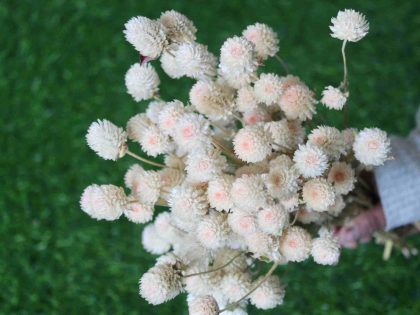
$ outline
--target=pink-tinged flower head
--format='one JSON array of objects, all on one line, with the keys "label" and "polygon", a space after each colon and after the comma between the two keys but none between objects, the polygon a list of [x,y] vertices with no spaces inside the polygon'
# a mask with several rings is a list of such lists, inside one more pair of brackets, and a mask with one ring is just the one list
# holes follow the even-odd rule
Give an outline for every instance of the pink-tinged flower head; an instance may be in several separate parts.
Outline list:
[{"label": "pink-tinged flower head", "polygon": [[337,159],[346,152],[346,147],[344,139],[342,134],[337,128],[326,126],[318,126],[317,128],[312,130],[308,137],[308,144],[321,148],[329,157],[333,159]]},{"label": "pink-tinged flower head", "polygon": [[246,210],[257,211],[258,207],[263,207],[267,202],[267,193],[264,188],[264,181],[260,175],[242,175],[240,178],[236,178],[232,185],[231,193],[231,197],[236,207]]},{"label": "pink-tinged flower head", "polygon": [[161,255],[169,251],[171,244],[166,240],[161,237],[158,233],[154,224],[153,223],[145,226],[142,232],[141,239],[142,244],[144,249],[151,254],[156,255]]},{"label": "pink-tinged flower head", "polygon": [[287,211],[283,207],[279,205],[273,205],[264,208],[258,212],[257,217],[259,227],[263,232],[268,233],[274,235],[281,235],[283,228],[285,228],[289,222],[289,215]]},{"label": "pink-tinged flower head", "polygon": [[248,85],[239,89],[237,92],[236,105],[236,109],[241,112],[245,112],[250,111],[256,108],[257,108],[258,102],[255,97],[252,87]]},{"label": "pink-tinged flower head", "polygon": [[284,234],[280,237],[280,251],[283,256],[289,261],[296,262],[300,262],[305,260],[309,257],[311,249],[311,244],[312,242],[310,234],[304,229],[296,226],[292,226],[286,230]]},{"label": "pink-tinged flower head", "polygon": [[229,225],[234,232],[242,236],[246,236],[251,234],[255,232],[257,229],[257,223],[256,219],[254,215],[246,211],[238,210],[240,209],[235,209],[233,212],[229,213],[228,217],[228,221]]},{"label": "pink-tinged flower head", "polygon": [[168,135],[172,135],[177,122],[185,113],[186,111],[183,103],[177,100],[172,101],[168,103],[162,110],[158,117],[159,123],[159,128]]},{"label": "pink-tinged flower head", "polygon": [[330,109],[339,110],[343,109],[344,106],[347,100],[347,96],[337,88],[335,88],[331,86],[327,86],[322,93],[321,103],[325,105],[326,107]]},{"label": "pink-tinged flower head", "polygon": [[220,248],[224,246],[228,236],[231,231],[227,222],[227,215],[214,211],[207,215],[202,219],[201,219],[197,226],[196,233],[198,241],[205,247],[214,250]]},{"label": "pink-tinged flower head", "polygon": [[195,297],[188,301],[188,305],[189,313],[191,315],[218,315],[219,313],[219,308],[217,303],[213,296],[209,295],[205,295],[207,296],[203,296]]},{"label": "pink-tinged flower head", "polygon": [[306,86],[302,84],[295,84],[284,90],[280,98],[279,104],[287,119],[298,119],[304,121],[311,118],[315,112],[315,107],[316,101],[313,96],[313,92]]},{"label": "pink-tinged flower head", "polygon": [[381,165],[389,158],[390,150],[390,141],[387,136],[386,132],[383,131],[377,128],[366,128],[357,134],[353,147],[356,159],[362,163],[368,166],[377,166]]},{"label": "pink-tinged flower head", "polygon": [[134,203],[129,203],[124,211],[124,215],[126,216],[128,220],[134,223],[142,224],[151,221],[153,217],[154,209],[151,205],[139,203],[140,202],[132,202]]},{"label": "pink-tinged flower head", "polygon": [[156,125],[152,125],[143,132],[139,140],[139,141],[144,152],[149,156],[156,157],[157,155],[166,153],[170,151],[172,147],[172,143],[170,141],[168,136],[159,129]]},{"label": "pink-tinged flower head", "polygon": [[[278,277],[272,275],[265,280],[250,296],[250,302],[256,307],[263,310],[272,309],[284,303],[283,302],[285,294],[285,290]],[[254,281],[255,285],[261,282],[262,278],[262,277],[259,278]]]},{"label": "pink-tinged flower head", "polygon": [[182,148],[186,151],[191,151],[198,148],[208,145],[209,141],[210,130],[209,126],[209,122],[201,115],[193,113],[188,113],[184,115],[177,121],[173,136],[174,139],[178,146]]},{"label": "pink-tinged flower head", "polygon": [[304,201],[309,209],[320,212],[327,211],[329,207],[333,205],[335,200],[335,194],[333,186],[327,182],[327,180],[323,178],[315,178],[306,182],[303,187],[302,192],[302,196]]},{"label": "pink-tinged flower head", "polygon": [[233,202],[231,197],[231,193],[230,193],[232,185],[235,179],[234,176],[226,174],[222,174],[212,179],[208,184],[207,195],[208,201],[209,199],[210,206],[218,211],[226,211],[230,210],[233,206]]},{"label": "pink-tinged flower head", "polygon": [[246,125],[253,125],[271,120],[271,117],[269,113],[265,108],[260,106],[256,108],[249,111],[246,111],[243,115],[243,119]]},{"label": "pink-tinged flower head", "polygon": [[271,153],[272,149],[270,142],[270,138],[268,134],[264,131],[264,127],[258,124],[258,125],[247,126],[241,129],[236,135],[233,141],[235,154],[242,160],[247,162],[252,163],[258,162],[263,160]]},{"label": "pink-tinged flower head", "polygon": [[279,41],[277,33],[274,32],[272,28],[265,24],[258,23],[248,26],[243,32],[243,36],[248,40],[254,43],[256,52],[258,57],[263,60],[267,59],[269,57],[273,57],[279,50]]},{"label": "pink-tinged flower head", "polygon": [[255,83],[254,88],[254,94],[257,100],[268,105],[272,105],[278,103],[283,91],[281,78],[278,75],[270,73],[263,73]]},{"label": "pink-tinged flower head", "polygon": [[330,170],[328,174],[328,181],[333,184],[335,189],[336,193],[345,195],[346,194],[353,190],[354,186],[354,182],[356,181],[355,177],[355,173],[351,166],[344,162],[334,162],[332,165]]},{"label": "pink-tinged flower head", "polygon": [[321,232],[319,237],[313,240],[311,253],[313,258],[316,263],[323,265],[335,265],[338,263],[340,255],[340,246],[337,239],[330,233],[326,232],[323,233]]},{"label": "pink-tinged flower head", "polygon": [[226,40],[221,48],[220,61],[220,66],[223,72],[227,72],[240,73],[245,72],[247,73],[255,71],[257,67],[257,63],[254,48],[254,44],[243,37],[239,37],[235,36]]},{"label": "pink-tinged flower head", "polygon": [[145,171],[139,164],[133,164],[126,173],[124,178],[126,186],[131,189],[132,194],[141,202],[147,204],[154,204],[158,200],[160,193],[161,187],[161,183],[159,173],[155,171]]}]

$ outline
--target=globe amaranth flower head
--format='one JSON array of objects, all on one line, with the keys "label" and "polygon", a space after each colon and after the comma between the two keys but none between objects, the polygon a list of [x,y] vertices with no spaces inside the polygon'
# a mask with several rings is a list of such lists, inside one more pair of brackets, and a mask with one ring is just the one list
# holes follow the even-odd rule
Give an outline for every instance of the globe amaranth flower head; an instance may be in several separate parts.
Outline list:
[{"label": "globe amaranth flower head", "polygon": [[243,36],[248,40],[254,43],[257,56],[263,60],[267,59],[269,57],[273,57],[278,52],[279,48],[279,40],[277,35],[272,28],[265,24],[260,23],[256,23],[253,25],[249,25],[243,32]]},{"label": "globe amaranth flower head", "polygon": [[162,13],[159,20],[165,28],[166,34],[168,38],[171,42],[193,42],[196,38],[195,33],[196,35],[197,30],[193,22],[184,15],[174,10],[169,10]]},{"label": "globe amaranth flower head", "polygon": [[339,110],[343,109],[344,106],[347,101],[347,95],[339,90],[340,89],[331,86],[327,86],[323,91],[322,94],[321,103],[325,105],[326,107],[330,109]]},{"label": "globe amaranth flower head", "polygon": [[[250,299],[251,303],[259,309],[263,309],[263,310],[275,308],[277,306],[283,304],[285,294],[285,290],[278,277],[273,275],[269,277],[251,294]],[[262,279],[262,277],[256,279],[255,285],[259,283]]]},{"label": "globe amaranth flower head", "polygon": [[140,102],[138,101],[146,100],[151,98],[158,93],[160,81],[158,76],[154,68],[148,63],[141,64],[137,63],[130,67],[125,76],[125,83],[127,88],[127,92],[133,97],[135,101]]},{"label": "globe amaranth flower head", "polygon": [[355,154],[356,159],[362,163],[368,166],[377,166],[381,165],[389,158],[390,150],[390,141],[387,136],[386,132],[383,131],[377,128],[365,128],[357,134],[353,145],[353,149]]},{"label": "globe amaranth flower head", "polygon": [[366,19],[364,15],[354,10],[350,9],[346,9],[343,11],[339,11],[337,17],[333,17],[331,20],[332,25],[330,27],[332,37],[337,38],[344,41],[356,42],[360,40],[368,34],[369,28],[369,24]]},{"label": "globe amaranth flower head", "polygon": [[192,315],[215,315],[219,314],[219,308],[217,303],[213,296],[209,295],[207,295],[203,296],[193,297],[188,300],[188,304],[189,314]]}]

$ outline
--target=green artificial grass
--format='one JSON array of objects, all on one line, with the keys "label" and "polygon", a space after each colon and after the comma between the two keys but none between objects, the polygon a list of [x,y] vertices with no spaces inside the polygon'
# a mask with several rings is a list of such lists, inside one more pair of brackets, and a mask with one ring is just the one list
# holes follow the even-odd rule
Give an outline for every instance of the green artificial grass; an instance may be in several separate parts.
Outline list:
[{"label": "green artificial grass", "polygon": [[[152,307],[138,296],[138,279],[153,263],[154,259],[141,248],[140,240],[141,226],[128,223],[124,218],[116,222],[93,221],[78,208],[79,197],[84,188],[91,183],[122,185],[124,172],[133,161],[129,156],[117,162],[100,160],[85,144],[84,135],[89,124],[97,118],[106,118],[123,127],[130,117],[144,109],[145,103],[135,103],[125,90],[124,75],[129,66],[139,60],[136,52],[122,37],[123,24],[132,16],[141,14],[155,19],[165,9],[175,9],[189,16],[198,27],[198,41],[207,44],[215,54],[226,38],[240,33],[247,25],[258,21],[271,25],[279,34],[281,42],[281,56],[287,61],[292,72],[298,75],[319,94],[324,86],[338,84],[342,75],[340,48],[341,42],[329,36],[329,20],[340,9],[351,7],[366,13],[371,29],[369,35],[358,43],[349,43],[348,52],[351,96],[348,103],[351,124],[355,127],[377,126],[395,134],[406,135],[414,125],[414,115],[420,102],[419,83],[420,55],[420,17],[417,1],[365,1],[269,1],[265,0],[197,1],[140,1],[60,0],[38,1],[0,1],[0,112],[1,122],[0,177],[2,181],[0,191],[0,314],[186,314],[185,295],[161,306]],[[249,314],[420,314],[419,258],[406,259],[396,252],[388,262],[381,261],[382,247],[371,243],[352,251],[344,250],[338,267],[322,267],[310,261],[300,264],[291,264],[278,270],[288,287],[284,305],[275,310],[264,312],[249,308]],[[171,81],[161,72],[161,94],[164,99],[186,100],[192,80]],[[341,127],[341,114],[320,110],[330,123]],[[265,71],[283,71],[274,59],[265,66]],[[420,240],[417,235],[410,240],[420,246]]]}]

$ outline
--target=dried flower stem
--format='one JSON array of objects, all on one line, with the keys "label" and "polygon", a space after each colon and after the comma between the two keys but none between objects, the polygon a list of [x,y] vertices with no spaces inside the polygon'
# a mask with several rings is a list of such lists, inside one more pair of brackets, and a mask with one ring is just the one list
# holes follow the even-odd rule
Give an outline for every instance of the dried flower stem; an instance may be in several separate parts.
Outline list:
[{"label": "dried flower stem", "polygon": [[287,65],[281,57],[277,55],[274,56],[276,60],[280,63],[284,70],[285,70],[286,74],[289,74],[289,70]]},{"label": "dried flower stem", "polygon": [[221,266],[214,269],[209,270],[202,272],[195,273],[186,275],[183,275],[184,278],[206,274],[214,272],[222,269],[226,267],[230,264],[238,257],[244,254],[244,252],[240,252],[229,260],[228,262]]},{"label": "dried flower stem", "polygon": [[343,62],[344,72],[343,76],[343,80],[341,84],[340,85],[340,89],[341,89],[345,92],[347,92],[349,83],[348,80],[348,72],[346,58],[345,49],[347,42],[348,41],[344,40],[343,43],[341,51],[342,52]]},{"label": "dried flower stem", "polygon": [[238,165],[242,165],[244,163],[238,159],[236,157],[232,151],[227,148],[219,142],[214,138],[212,138],[212,141],[214,145],[218,148],[228,157],[236,164]]},{"label": "dried flower stem", "polygon": [[166,166],[166,165],[156,162],[149,160],[145,158],[139,156],[132,152],[127,149],[126,154],[127,154],[145,163],[158,167],[165,168]]},{"label": "dried flower stem", "polygon": [[264,283],[272,274],[278,266],[279,265],[276,261],[263,278],[263,279],[260,280],[256,286],[245,295],[237,301],[230,304],[223,309],[219,311],[219,314],[227,310],[231,310],[235,308],[239,305],[239,303],[245,299],[250,295]]},{"label": "dried flower stem", "polygon": [[157,101],[164,102],[164,100],[158,95],[154,95],[153,98]]}]

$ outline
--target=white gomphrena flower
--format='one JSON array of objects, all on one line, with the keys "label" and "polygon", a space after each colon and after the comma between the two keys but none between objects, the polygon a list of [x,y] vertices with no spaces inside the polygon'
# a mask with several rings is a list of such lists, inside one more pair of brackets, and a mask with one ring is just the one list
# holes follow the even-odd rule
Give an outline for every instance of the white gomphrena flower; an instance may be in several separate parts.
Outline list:
[{"label": "white gomphrena flower", "polygon": [[336,195],[336,197],[333,205],[328,208],[328,214],[329,214],[335,217],[339,216],[345,207],[346,205],[345,203],[342,195]]},{"label": "white gomphrena flower", "polygon": [[337,17],[333,17],[331,20],[332,25],[330,27],[331,32],[332,30],[331,36],[338,39],[345,41],[356,42],[360,40],[368,34],[369,28],[369,24],[366,19],[364,15],[352,9],[346,9],[343,11],[339,11]]},{"label": "white gomphrena flower", "polygon": [[160,113],[166,105],[167,104],[163,101],[151,101],[148,106],[145,113],[146,113],[147,118],[150,119],[151,122],[157,124],[159,123],[159,115]]},{"label": "white gomphrena flower", "polygon": [[207,195],[209,202],[211,207],[218,211],[224,211],[222,210],[229,211],[233,206],[233,202],[230,193],[232,185],[235,179],[235,177],[231,175],[227,174],[221,174],[208,182]]},{"label": "white gomphrena flower", "polygon": [[183,70],[180,67],[176,59],[176,54],[177,46],[175,45],[170,45],[162,54],[160,58],[160,60],[161,66],[163,70],[169,77],[173,79],[177,79],[181,78],[184,74]]},{"label": "white gomphrena flower", "polygon": [[294,166],[287,165],[283,165],[279,162],[275,163],[275,162],[271,164],[270,170],[268,174],[262,174],[264,182],[268,192],[272,197],[280,199],[287,197],[297,192],[299,188],[299,173]]},{"label": "white gomphrena flower", "polygon": [[192,315],[218,315],[219,313],[219,308],[217,303],[213,296],[209,295],[205,295],[207,296],[202,296],[196,297],[189,299],[188,304],[189,314]]},{"label": "white gomphrena flower", "polygon": [[141,277],[139,286],[140,290],[140,295],[149,303],[155,305],[161,304],[174,298],[180,293],[182,292],[182,285],[181,276],[174,267],[168,264],[161,264],[151,268]]},{"label": "white gomphrena flower", "polygon": [[326,178],[315,178],[308,181],[303,185],[302,192],[303,201],[304,201],[309,209],[320,212],[327,211],[329,207],[333,205],[335,200],[335,194],[333,186],[327,182]]},{"label": "white gomphrena flower", "polygon": [[209,145],[210,141],[210,127],[208,120],[201,115],[193,113],[187,113],[180,118],[177,122],[175,128],[173,136],[175,142],[183,149],[189,152],[195,149],[205,147]]},{"label": "white gomphrena flower", "polygon": [[193,22],[184,15],[174,10],[169,10],[162,13],[159,20],[165,28],[168,39],[173,42],[195,41],[196,37],[195,35],[197,30]]},{"label": "white gomphrena flower", "polygon": [[168,153],[172,147],[171,143],[169,139],[168,135],[164,134],[156,125],[152,125],[143,132],[141,136],[139,141],[143,150],[147,155],[155,157],[160,154]]},{"label": "white gomphrena flower", "polygon": [[143,113],[139,113],[128,120],[126,128],[128,137],[129,139],[134,141],[139,142],[143,133],[153,124],[149,117],[147,117],[147,114]]},{"label": "white gomphrena flower", "polygon": [[357,134],[353,145],[353,149],[355,154],[356,159],[362,163],[368,166],[377,166],[381,165],[389,158],[390,150],[390,141],[387,136],[386,132],[383,131],[377,128],[365,128]]},{"label": "white gomphrena flower", "polygon": [[221,155],[221,152],[212,148],[207,148],[203,149],[199,149],[189,152],[186,163],[187,179],[190,183],[200,183],[207,182],[219,175],[227,168],[227,160],[225,156]]},{"label": "white gomphrena flower", "polygon": [[271,115],[264,107],[260,106],[256,108],[246,112],[243,115],[243,119],[246,125],[253,125],[271,120]]},{"label": "white gomphrena flower", "polygon": [[126,208],[127,198],[122,188],[112,185],[98,185],[94,184],[85,188],[80,201],[81,209],[91,217],[98,220],[106,220],[110,221],[118,219]]},{"label": "white gomphrena flower", "polygon": [[[188,293],[194,296],[207,295],[212,294],[219,285],[222,276],[222,272],[216,271],[217,272],[205,273],[194,276],[184,277],[185,289]],[[200,266],[195,265],[190,265],[184,272],[185,275],[198,273],[209,270],[207,265]]]},{"label": "white gomphrena flower", "polygon": [[174,131],[176,124],[181,117],[186,113],[186,109],[183,104],[183,103],[178,100],[173,100],[175,101],[168,102],[166,106],[162,110],[158,117],[159,121],[159,128],[168,135],[172,135]]},{"label": "white gomphrena flower", "polygon": [[223,118],[230,106],[227,99],[222,87],[215,82],[211,81],[199,81],[194,84],[189,93],[189,98],[191,103],[198,112],[202,114],[207,116],[212,119],[216,119]]},{"label": "white gomphrena flower", "polygon": [[330,170],[328,174],[328,181],[333,184],[335,189],[336,193],[345,195],[354,189],[354,182],[356,181],[355,177],[355,173],[352,167],[348,164],[344,162],[334,162],[332,165]]},{"label": "white gomphrena flower", "polygon": [[207,80],[210,78],[215,76],[217,72],[216,68],[217,64],[216,58],[213,54],[208,51],[207,46],[193,42],[188,42],[180,44],[175,52],[175,60],[177,63],[181,72],[186,76],[194,79],[201,80]]},{"label": "white gomphrena flower", "polygon": [[172,220],[171,213],[169,212],[160,212],[156,217],[153,224],[154,227],[157,235],[164,240],[169,243],[173,243],[180,238],[183,232],[181,231],[172,224]]},{"label": "white gomphrena flower", "polygon": [[322,175],[328,166],[328,159],[326,155],[323,150],[316,146],[306,143],[308,144],[303,145],[299,145],[299,148],[295,151],[293,159],[295,163],[297,169],[305,178],[316,177]]},{"label": "white gomphrena flower", "polygon": [[318,126],[317,128],[312,130],[308,137],[308,144],[320,147],[327,155],[333,159],[338,159],[341,155],[345,153],[345,143],[343,137],[341,133],[337,128],[326,126]]},{"label": "white gomphrena flower", "polygon": [[246,162],[251,163],[259,162],[263,160],[272,152],[272,148],[270,144],[270,136],[265,131],[263,125],[257,124],[258,125],[246,126],[239,130],[235,136],[233,141],[235,154],[242,160]]},{"label": "white gomphrena flower", "polygon": [[172,189],[168,201],[168,205],[170,206],[174,224],[183,230],[190,231],[195,228],[197,221],[208,212],[208,202],[204,190],[200,188],[196,188],[186,184],[183,184]]},{"label": "white gomphrena flower", "polygon": [[254,48],[255,48],[254,44],[243,37],[235,36],[227,39],[223,44],[221,48],[220,59],[220,68],[223,73],[244,74],[254,73],[258,65]]},{"label": "white gomphrena flower", "polygon": [[273,168],[290,168],[294,165],[292,160],[289,156],[285,154],[280,154],[282,155],[279,155],[275,158],[271,160],[270,159],[269,165],[270,169]]},{"label": "white gomphrena flower", "polygon": [[339,89],[332,86],[328,86],[323,90],[322,94],[321,103],[325,105],[326,107],[330,109],[339,110],[343,109],[344,106],[347,100],[347,95],[340,91]]},{"label": "white gomphrena flower", "polygon": [[260,211],[259,211],[257,215],[257,219],[259,227],[263,232],[268,233],[274,235],[280,235],[289,222],[289,214],[281,205],[277,204],[270,206],[266,207]]},{"label": "white gomphrena flower", "polygon": [[258,107],[258,102],[255,97],[252,87],[248,85],[241,88],[237,91],[237,95],[236,99],[235,106],[238,111],[243,113],[254,109]]},{"label": "white gomphrena flower", "polygon": [[256,52],[258,57],[263,60],[267,59],[269,57],[274,57],[279,50],[279,41],[277,33],[274,32],[272,28],[265,24],[257,23],[253,25],[249,25],[243,32],[243,36],[248,40],[254,43]]},{"label": "white gomphrena flower", "polygon": [[348,154],[352,149],[356,135],[357,135],[357,129],[353,128],[348,128],[341,131],[345,147],[346,153]]},{"label": "white gomphrena flower", "polygon": [[117,160],[125,155],[127,148],[126,142],[127,140],[127,134],[122,128],[118,127],[109,121],[107,120],[99,120],[92,123],[90,126],[86,135],[86,140],[89,147],[98,155],[102,158],[106,160]]},{"label": "white gomphrena flower", "polygon": [[323,213],[315,211],[310,211],[306,209],[300,209],[298,213],[298,217],[297,220],[302,223],[304,224],[308,224],[312,223],[321,224],[326,218],[326,217],[325,213]]},{"label": "white gomphrena flower", "polygon": [[299,205],[299,195],[297,192],[296,194],[292,194],[291,196],[286,198],[282,198],[280,201],[280,203],[289,213],[295,211],[296,209]]},{"label": "white gomphrena flower", "polygon": [[196,234],[198,241],[205,247],[214,250],[220,248],[224,246],[228,236],[229,236],[230,230],[229,226],[227,222],[227,214],[220,213],[216,211],[211,211],[208,215],[204,216],[197,225]]},{"label": "white gomphrena flower", "polygon": [[264,128],[270,135],[273,148],[278,151],[292,151],[293,147],[294,140],[292,135],[289,130],[288,121],[285,119],[278,121],[272,121],[264,124]]},{"label": "white gomphrena flower", "polygon": [[145,226],[142,232],[141,239],[142,244],[145,250],[150,253],[154,255],[160,255],[165,253],[169,251],[170,249],[170,243],[159,235],[154,224],[153,223]]},{"label": "white gomphrena flower", "polygon": [[149,170],[149,171],[144,170],[140,165],[134,163],[128,170],[125,175],[124,180],[127,187],[131,189],[133,195],[137,198],[143,203],[152,204],[156,203],[159,197],[161,188],[161,182],[160,177],[158,172]]},{"label": "white gomphrena flower", "polygon": [[158,93],[159,89],[160,80],[157,73],[153,67],[148,63],[141,64],[137,63],[130,67],[125,76],[125,83],[128,93],[133,97],[136,102],[149,99]]},{"label": "white gomphrena flower", "polygon": [[245,236],[250,235],[256,232],[258,227],[257,224],[257,220],[255,216],[250,212],[237,209],[236,208],[233,212],[229,213],[228,217],[228,221],[229,225],[234,232],[241,236]]},{"label": "white gomphrena flower", "polygon": [[288,119],[298,119],[304,121],[311,118],[315,112],[315,107],[316,101],[314,98],[314,94],[306,85],[302,84],[295,84],[285,89],[281,95],[279,103],[280,107]]},{"label": "white gomphrena flower", "polygon": [[243,296],[248,293],[251,288],[251,280],[249,274],[244,272],[238,272],[236,273],[230,273],[225,275],[222,279],[220,285],[221,292],[225,295],[226,299],[230,302],[234,302],[238,300]]},{"label": "white gomphrena flower", "polygon": [[161,186],[161,197],[166,200],[168,197],[169,191],[176,186],[180,185],[183,181],[185,179],[185,175],[184,172],[179,170],[180,169],[169,167],[171,168],[166,168],[162,169],[158,172],[160,176]]},{"label": "white gomphrena flower", "polygon": [[312,248],[311,253],[313,258],[316,263],[323,265],[335,265],[338,263],[340,255],[340,246],[338,240],[331,233],[324,229],[321,229],[320,233],[320,237],[314,239],[312,243]]},{"label": "white gomphrena flower", "polygon": [[[285,294],[285,290],[278,277],[271,274],[250,296],[250,301],[256,308],[265,310],[274,308],[279,305],[283,304]],[[263,276],[254,281],[255,286],[263,280]]]},{"label": "white gomphrena flower", "polygon": [[231,193],[231,197],[236,207],[245,210],[249,210],[255,212],[261,207],[263,207],[267,204],[268,198],[267,192],[264,188],[264,181],[260,175],[243,175],[235,180],[232,185]]},{"label": "white gomphrena flower", "polygon": [[135,202],[127,204],[125,211],[124,209],[124,214],[128,220],[134,223],[142,224],[151,221],[153,217],[154,212],[154,208],[150,205],[137,202]]},{"label": "white gomphrena flower", "polygon": [[304,229],[300,227],[296,226],[292,226],[286,230],[283,234],[280,239],[280,251],[283,256],[289,261],[296,262],[300,262],[305,260],[309,257],[311,250],[311,244],[312,242],[310,234]]},{"label": "white gomphrena flower", "polygon": [[248,247],[248,251],[253,253],[257,258],[262,256],[267,257],[272,260],[276,260],[280,259],[279,247],[278,241],[278,237],[276,237],[267,233],[258,230],[253,233],[245,237],[246,243]]},{"label": "white gomphrena flower", "polygon": [[257,100],[268,105],[272,105],[279,102],[283,91],[281,78],[277,75],[272,73],[263,73],[255,83],[254,88],[254,94]]}]

